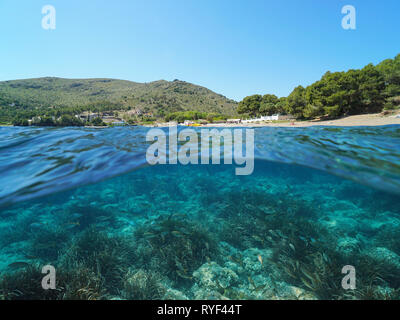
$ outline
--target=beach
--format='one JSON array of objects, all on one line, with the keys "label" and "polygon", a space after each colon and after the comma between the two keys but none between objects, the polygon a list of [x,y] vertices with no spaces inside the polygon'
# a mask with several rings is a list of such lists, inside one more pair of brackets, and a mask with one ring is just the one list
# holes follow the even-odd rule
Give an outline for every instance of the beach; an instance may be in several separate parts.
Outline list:
[{"label": "beach", "polygon": [[[197,124],[194,126],[199,127],[300,127],[323,126],[355,127],[358,126],[375,126],[396,125],[400,125],[400,110],[395,113],[388,115],[384,115],[381,113],[356,115],[330,120],[301,120],[263,121],[248,123],[219,123]],[[148,127],[167,127],[175,125],[177,124],[172,122],[168,123],[163,121],[163,123],[147,124],[143,126]]]},{"label": "beach", "polygon": [[227,123],[217,124],[208,124],[203,126],[208,127],[265,127],[263,126],[272,127],[299,127],[322,126],[371,126],[400,125],[400,111],[396,114],[392,115],[383,115],[380,113],[375,114],[355,115],[333,120],[328,120],[322,121],[318,120],[302,121],[296,121],[298,120],[281,122],[280,121],[272,122],[267,122],[232,124]]}]

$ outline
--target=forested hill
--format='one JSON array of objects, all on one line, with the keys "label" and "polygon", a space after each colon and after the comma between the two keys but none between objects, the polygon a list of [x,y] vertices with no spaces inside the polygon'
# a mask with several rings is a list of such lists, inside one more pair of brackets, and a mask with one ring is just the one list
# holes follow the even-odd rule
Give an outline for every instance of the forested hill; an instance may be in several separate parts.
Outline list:
[{"label": "forested hill", "polygon": [[138,83],[124,80],[106,79],[67,79],[47,77],[43,78],[7,81],[0,82],[0,122],[6,122],[16,117],[27,118],[44,115],[53,116],[58,116],[62,114],[76,114],[84,111],[135,110],[143,114],[148,114],[155,117],[162,117],[173,112],[194,110],[203,112],[230,115],[234,114],[237,106],[236,102],[203,87],[179,80],[169,81],[162,80],[148,83]]}]

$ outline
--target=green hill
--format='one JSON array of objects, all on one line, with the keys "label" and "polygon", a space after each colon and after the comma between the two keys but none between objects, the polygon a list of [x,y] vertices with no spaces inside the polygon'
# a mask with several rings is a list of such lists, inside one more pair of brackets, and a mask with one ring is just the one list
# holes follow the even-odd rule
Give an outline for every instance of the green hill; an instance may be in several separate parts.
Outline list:
[{"label": "green hill", "polygon": [[67,79],[46,77],[46,78],[6,81],[0,82],[0,122],[4,123],[12,121],[15,117],[28,118],[41,115],[58,116],[65,114],[73,115],[85,111],[137,111],[141,114],[147,114],[155,118],[162,118],[170,113],[182,111],[199,111],[209,113],[223,114],[228,116],[236,114],[237,103],[206,88],[182,81],[176,80],[170,82],[162,80],[148,83],[138,83],[124,80],[106,79]]}]

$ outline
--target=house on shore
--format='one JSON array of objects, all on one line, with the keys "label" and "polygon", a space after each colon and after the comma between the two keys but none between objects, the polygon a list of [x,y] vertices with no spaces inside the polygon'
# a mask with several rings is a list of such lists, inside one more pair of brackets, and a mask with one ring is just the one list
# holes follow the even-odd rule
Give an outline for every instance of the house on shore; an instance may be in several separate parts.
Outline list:
[{"label": "house on shore", "polygon": [[89,122],[95,119],[96,118],[100,117],[98,113],[94,113],[85,111],[86,112],[84,112],[80,114],[75,116],[77,118],[84,122],[88,121]]},{"label": "house on shore", "polygon": [[270,116],[262,116],[258,118],[255,118],[247,120],[244,120],[241,122],[246,123],[252,123],[266,121],[278,121],[280,117],[280,115],[278,114]]}]

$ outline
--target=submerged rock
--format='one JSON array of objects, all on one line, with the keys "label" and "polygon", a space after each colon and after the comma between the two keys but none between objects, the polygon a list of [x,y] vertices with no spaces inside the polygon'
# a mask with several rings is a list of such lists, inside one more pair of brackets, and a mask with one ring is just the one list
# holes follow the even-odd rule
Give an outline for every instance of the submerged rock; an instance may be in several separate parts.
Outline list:
[{"label": "submerged rock", "polygon": [[219,266],[216,262],[211,262],[203,265],[197,270],[193,274],[197,284],[201,287],[205,288],[218,290],[222,288],[225,289],[229,287],[233,286],[238,283],[239,278],[237,274],[232,270],[228,268]]},{"label": "submerged rock", "polygon": [[243,266],[245,270],[251,274],[262,272],[263,269],[269,267],[268,260],[272,255],[272,250],[268,249],[261,250],[256,248],[252,248],[245,250],[243,253]]},{"label": "submerged rock", "polygon": [[170,288],[169,288],[166,292],[164,296],[163,295],[162,300],[189,300],[189,299],[185,294],[180,291]]},{"label": "submerged rock", "polygon": [[347,257],[351,256],[357,253],[360,249],[361,244],[359,240],[355,238],[347,237],[343,238],[339,238],[337,244],[337,248],[340,253]]}]

